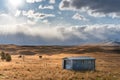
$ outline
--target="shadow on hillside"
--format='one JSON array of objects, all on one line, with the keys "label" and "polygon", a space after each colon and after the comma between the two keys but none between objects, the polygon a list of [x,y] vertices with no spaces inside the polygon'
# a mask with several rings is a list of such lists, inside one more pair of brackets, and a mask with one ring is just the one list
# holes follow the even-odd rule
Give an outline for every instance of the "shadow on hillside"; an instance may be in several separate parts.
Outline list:
[{"label": "shadow on hillside", "polygon": [[4,46],[0,47],[0,49],[3,51],[9,52],[12,52],[12,54],[22,54],[29,55],[42,54],[46,54],[50,55],[52,54],[67,53],[72,53],[70,54],[74,53],[78,54],[91,53],[101,52],[101,53],[105,52],[103,53],[118,53],[119,55],[120,51],[120,46],[12,46],[14,47],[8,46]]}]

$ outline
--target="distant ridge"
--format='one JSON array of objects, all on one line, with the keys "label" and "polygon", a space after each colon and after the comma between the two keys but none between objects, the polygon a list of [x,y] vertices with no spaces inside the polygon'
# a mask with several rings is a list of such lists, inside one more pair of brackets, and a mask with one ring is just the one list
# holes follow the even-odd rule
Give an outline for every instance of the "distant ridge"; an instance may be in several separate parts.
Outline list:
[{"label": "distant ridge", "polygon": [[109,42],[104,42],[103,45],[114,46],[120,46],[120,42],[116,41],[107,41]]},{"label": "distant ridge", "polygon": [[82,46],[120,46],[120,42],[118,41],[114,41],[110,40],[112,41],[106,41],[102,42],[94,43],[83,44]]}]

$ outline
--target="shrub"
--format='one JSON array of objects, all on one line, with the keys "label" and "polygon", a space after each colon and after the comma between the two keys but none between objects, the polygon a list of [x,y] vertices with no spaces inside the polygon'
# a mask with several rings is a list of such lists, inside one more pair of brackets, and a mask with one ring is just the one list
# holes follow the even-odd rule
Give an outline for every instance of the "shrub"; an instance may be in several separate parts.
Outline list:
[{"label": "shrub", "polygon": [[22,55],[19,55],[18,58],[22,58]]},{"label": "shrub", "polygon": [[1,60],[3,60],[3,62],[6,58],[6,54],[3,52],[1,52],[0,57],[1,55]]},{"label": "shrub", "polygon": [[40,60],[42,57],[43,56],[39,56]]},{"label": "shrub", "polygon": [[12,60],[11,57],[11,55],[10,54],[6,54],[6,61],[9,62]]}]

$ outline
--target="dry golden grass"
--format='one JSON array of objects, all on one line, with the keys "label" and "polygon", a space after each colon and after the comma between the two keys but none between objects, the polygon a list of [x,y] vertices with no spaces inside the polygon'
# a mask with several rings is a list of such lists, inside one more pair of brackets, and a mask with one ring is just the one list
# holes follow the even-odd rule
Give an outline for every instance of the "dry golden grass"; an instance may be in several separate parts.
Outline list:
[{"label": "dry golden grass", "polygon": [[[12,55],[12,62],[0,62],[0,80],[120,80],[120,54],[116,54],[100,53],[94,53],[76,54],[68,54],[60,53],[62,54],[47,55],[42,55],[43,57],[43,59],[39,59],[39,56],[37,55],[29,56],[25,56],[25,61],[22,60],[22,58],[18,58],[18,55]],[[66,70],[62,69],[62,59],[63,57],[67,57],[69,56],[91,56],[96,58],[96,71],[88,71],[84,72],[76,71],[78,72],[74,71]]]}]

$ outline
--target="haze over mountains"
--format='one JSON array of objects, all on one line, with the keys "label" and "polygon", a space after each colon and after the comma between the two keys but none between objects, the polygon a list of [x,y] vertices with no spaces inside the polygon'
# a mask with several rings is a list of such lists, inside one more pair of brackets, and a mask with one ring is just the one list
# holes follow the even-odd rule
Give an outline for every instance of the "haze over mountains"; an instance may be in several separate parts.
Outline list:
[{"label": "haze over mountains", "polygon": [[105,40],[93,39],[95,40],[91,39],[87,40],[83,40],[79,38],[76,37],[76,36],[73,38],[66,40],[59,40],[55,39],[55,40],[50,39],[52,40],[48,39],[48,40],[42,38],[36,37],[26,36],[22,34],[18,34],[16,35],[1,36],[0,39],[0,44],[8,44],[23,45],[64,45],[62,46],[67,45],[103,45],[110,46],[108,45],[115,46],[120,45],[120,40],[119,39],[111,40]]},{"label": "haze over mountains", "polygon": [[116,41],[110,41],[108,42],[104,42],[103,45],[108,46],[120,46],[120,42]]},{"label": "haze over mountains", "polygon": [[87,43],[82,45],[85,46],[89,46],[87,45],[92,46],[120,46],[120,42],[119,41],[115,41],[109,40],[111,41],[106,41],[95,43]]}]

